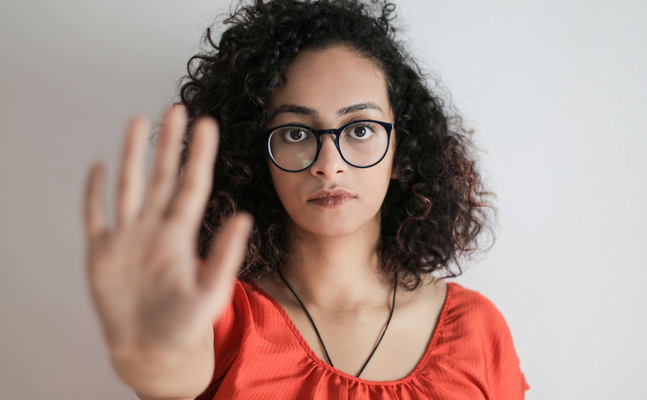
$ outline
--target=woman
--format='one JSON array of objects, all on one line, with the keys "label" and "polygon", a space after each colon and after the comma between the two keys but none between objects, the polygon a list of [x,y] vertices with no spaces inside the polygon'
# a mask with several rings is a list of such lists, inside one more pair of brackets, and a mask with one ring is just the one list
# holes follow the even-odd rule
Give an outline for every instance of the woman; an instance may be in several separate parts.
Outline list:
[{"label": "woman", "polygon": [[229,25],[217,46],[206,31],[212,50],[193,58],[181,94],[182,104],[171,108],[165,116],[152,181],[144,199],[145,118],[135,118],[127,131],[117,201],[117,226],[109,232],[102,204],[103,166],[96,163],[89,176],[86,206],[89,278],[115,370],[144,399],[368,398],[373,399],[520,399],[527,388],[504,318],[489,301],[477,293],[434,276],[457,276],[457,260],[477,249],[481,231],[488,226],[486,194],[475,166],[469,136],[456,117],[450,117],[395,39],[390,22],[393,5],[380,5],[377,18],[371,6],[351,0],[311,2],[278,0],[242,7],[225,22]]}]

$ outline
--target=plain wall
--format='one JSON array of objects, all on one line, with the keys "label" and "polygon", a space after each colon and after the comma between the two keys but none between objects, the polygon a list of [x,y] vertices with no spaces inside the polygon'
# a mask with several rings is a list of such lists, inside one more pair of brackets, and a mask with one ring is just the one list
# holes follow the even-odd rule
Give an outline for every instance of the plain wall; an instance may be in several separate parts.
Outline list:
[{"label": "plain wall", "polygon": [[[407,28],[403,35],[425,71],[434,71],[476,133],[483,174],[490,188],[498,195],[499,221],[496,244],[483,260],[470,266],[458,282],[489,297],[502,312],[510,327],[523,370],[531,387],[526,399],[581,399],[644,398],[642,382],[647,374],[646,271],[647,214],[644,208],[647,191],[647,45],[647,3],[643,1],[556,0],[478,1],[403,0],[397,3],[398,24]],[[130,115],[143,112],[155,120],[176,94],[176,85],[207,26],[230,5],[225,1],[45,1],[2,1],[0,28],[0,397],[16,399],[133,399],[137,397],[112,372],[86,284],[82,216],[83,187],[90,162],[102,158],[108,167],[108,204],[112,213],[115,182],[124,128]]]}]

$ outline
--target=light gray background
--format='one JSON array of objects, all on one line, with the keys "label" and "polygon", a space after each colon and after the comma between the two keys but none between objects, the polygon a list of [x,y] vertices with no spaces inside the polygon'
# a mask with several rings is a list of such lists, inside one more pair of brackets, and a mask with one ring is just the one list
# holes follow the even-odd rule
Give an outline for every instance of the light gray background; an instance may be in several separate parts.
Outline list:
[{"label": "light gray background", "polygon": [[[647,3],[643,1],[555,0],[426,1],[401,0],[397,7],[412,49],[425,69],[435,71],[477,133],[484,176],[497,195],[500,214],[498,240],[486,258],[470,268],[458,282],[489,297],[507,318],[528,384],[527,399],[582,399],[645,398],[643,383],[647,372],[646,263],[644,259],[647,221],[645,206],[647,174],[647,73]],[[109,206],[113,206],[114,185],[124,127],[131,114],[144,113],[156,119],[175,94],[176,82],[184,72],[187,59],[196,52],[203,30],[230,6],[227,1],[56,1],[2,1],[0,5],[0,397],[10,399],[135,399],[134,393],[117,378],[110,367],[84,276],[84,241],[81,216],[83,185],[91,160],[104,159],[109,169]]]}]

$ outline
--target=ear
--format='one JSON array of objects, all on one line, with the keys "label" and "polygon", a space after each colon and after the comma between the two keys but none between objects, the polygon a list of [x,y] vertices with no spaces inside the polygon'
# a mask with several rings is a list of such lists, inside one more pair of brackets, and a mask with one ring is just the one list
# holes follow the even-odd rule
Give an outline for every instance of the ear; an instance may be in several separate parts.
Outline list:
[{"label": "ear", "polygon": [[392,169],[391,179],[397,179],[399,174],[399,172],[395,167],[393,168]]}]

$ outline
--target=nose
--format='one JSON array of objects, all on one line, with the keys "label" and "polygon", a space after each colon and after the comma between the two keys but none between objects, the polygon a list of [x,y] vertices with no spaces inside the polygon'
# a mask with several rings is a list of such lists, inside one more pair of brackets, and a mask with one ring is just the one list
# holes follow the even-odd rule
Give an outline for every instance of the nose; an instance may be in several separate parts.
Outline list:
[{"label": "nose", "polygon": [[323,134],[321,137],[322,142],[320,152],[315,163],[311,166],[310,170],[313,175],[319,177],[333,178],[337,173],[345,173],[348,168],[348,164],[343,159],[334,142],[334,134]]}]

